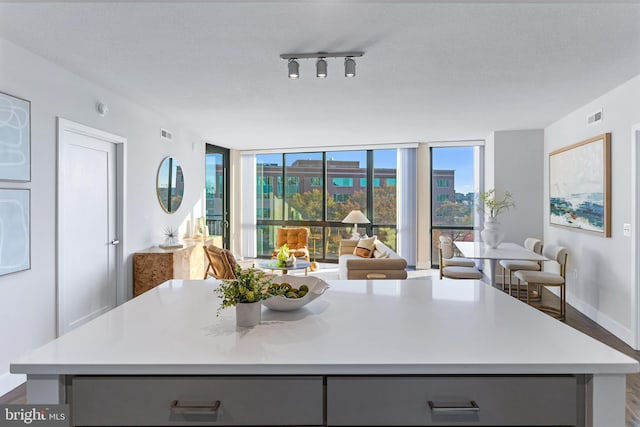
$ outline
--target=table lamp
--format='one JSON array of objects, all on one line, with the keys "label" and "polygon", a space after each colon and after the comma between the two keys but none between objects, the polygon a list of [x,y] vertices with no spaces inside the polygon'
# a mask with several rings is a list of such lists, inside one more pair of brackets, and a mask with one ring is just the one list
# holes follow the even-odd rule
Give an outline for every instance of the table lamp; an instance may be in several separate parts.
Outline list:
[{"label": "table lamp", "polygon": [[366,216],[359,210],[352,210],[341,222],[346,223],[354,224],[354,228],[352,236],[352,239],[359,239],[360,235],[357,230],[358,224],[366,224],[370,223]]}]

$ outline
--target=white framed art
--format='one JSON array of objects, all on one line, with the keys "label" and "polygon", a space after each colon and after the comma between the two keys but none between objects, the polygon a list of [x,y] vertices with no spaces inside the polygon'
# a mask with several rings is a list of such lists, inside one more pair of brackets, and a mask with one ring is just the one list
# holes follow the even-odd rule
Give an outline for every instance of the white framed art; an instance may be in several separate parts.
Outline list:
[{"label": "white framed art", "polygon": [[11,181],[30,181],[30,142],[31,136],[30,103],[29,101],[4,93],[0,92],[0,180]]},{"label": "white framed art", "polygon": [[30,269],[30,189],[8,189],[0,188],[0,276],[3,275]]}]

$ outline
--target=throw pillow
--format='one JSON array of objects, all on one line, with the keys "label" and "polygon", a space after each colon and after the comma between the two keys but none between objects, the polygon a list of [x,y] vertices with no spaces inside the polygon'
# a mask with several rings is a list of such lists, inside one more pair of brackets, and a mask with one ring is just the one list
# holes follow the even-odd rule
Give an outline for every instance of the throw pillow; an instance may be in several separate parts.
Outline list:
[{"label": "throw pillow", "polygon": [[364,258],[371,258],[375,247],[376,236],[372,236],[374,237],[363,239],[359,239],[353,254]]},{"label": "throw pillow", "polygon": [[377,248],[375,248],[373,252],[373,257],[376,258],[388,258],[390,257],[389,253],[385,250],[380,250]]}]

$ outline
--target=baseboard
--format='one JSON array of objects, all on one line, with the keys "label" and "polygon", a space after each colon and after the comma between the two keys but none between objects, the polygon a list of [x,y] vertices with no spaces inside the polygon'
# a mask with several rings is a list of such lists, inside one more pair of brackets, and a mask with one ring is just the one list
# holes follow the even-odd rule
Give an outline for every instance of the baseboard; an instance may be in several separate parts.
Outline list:
[{"label": "baseboard", "polygon": [[0,396],[1,396],[11,391],[26,381],[26,375],[22,374],[13,374],[6,372],[0,376]]},{"label": "baseboard", "polygon": [[576,298],[574,294],[567,293],[567,303],[595,322],[628,345],[633,348],[633,332],[619,323],[590,305]]}]

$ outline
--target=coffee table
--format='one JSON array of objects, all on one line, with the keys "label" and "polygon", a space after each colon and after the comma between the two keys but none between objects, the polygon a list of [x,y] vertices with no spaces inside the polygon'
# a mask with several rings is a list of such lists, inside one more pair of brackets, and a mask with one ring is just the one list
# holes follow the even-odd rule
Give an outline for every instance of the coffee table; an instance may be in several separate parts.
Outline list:
[{"label": "coffee table", "polygon": [[277,265],[277,261],[273,260],[259,263],[259,267],[267,269],[276,270],[281,270],[283,275],[288,273],[289,270],[300,270],[304,269],[305,277],[308,273],[308,269],[311,264],[309,261],[297,261],[295,265],[289,266],[281,267]]}]

